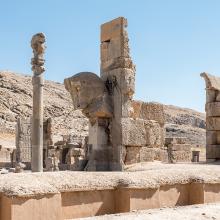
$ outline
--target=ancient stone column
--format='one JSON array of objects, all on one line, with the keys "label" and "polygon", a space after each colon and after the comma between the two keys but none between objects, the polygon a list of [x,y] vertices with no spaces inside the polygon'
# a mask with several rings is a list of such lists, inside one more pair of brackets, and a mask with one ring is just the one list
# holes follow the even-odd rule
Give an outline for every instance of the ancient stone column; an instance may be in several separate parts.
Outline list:
[{"label": "ancient stone column", "polygon": [[32,127],[32,136],[31,140],[32,150],[32,157],[31,162],[32,172],[42,172],[43,170],[43,88],[44,84],[43,73],[45,71],[44,64],[45,61],[43,55],[44,55],[45,47],[45,35],[42,33],[38,33],[32,37],[31,44],[31,48],[32,46],[34,56],[31,61],[33,74],[32,82],[33,86],[33,104]]},{"label": "ancient stone column", "polygon": [[206,86],[206,104],[205,108],[206,112],[206,160],[209,162],[213,161],[218,160],[220,159],[220,77],[213,76],[207,73],[201,73],[201,78],[202,76],[205,80]]}]

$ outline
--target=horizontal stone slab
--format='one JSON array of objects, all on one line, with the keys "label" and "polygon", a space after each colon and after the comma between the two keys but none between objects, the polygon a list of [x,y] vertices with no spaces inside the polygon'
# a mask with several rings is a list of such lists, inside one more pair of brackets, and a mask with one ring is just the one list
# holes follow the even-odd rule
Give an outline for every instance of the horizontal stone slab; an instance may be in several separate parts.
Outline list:
[{"label": "horizontal stone slab", "polygon": [[210,103],[206,103],[206,115],[207,117],[216,116],[220,116],[220,102],[212,102]]},{"label": "horizontal stone slab", "polygon": [[206,129],[210,131],[220,131],[220,117],[207,117],[206,120]]}]

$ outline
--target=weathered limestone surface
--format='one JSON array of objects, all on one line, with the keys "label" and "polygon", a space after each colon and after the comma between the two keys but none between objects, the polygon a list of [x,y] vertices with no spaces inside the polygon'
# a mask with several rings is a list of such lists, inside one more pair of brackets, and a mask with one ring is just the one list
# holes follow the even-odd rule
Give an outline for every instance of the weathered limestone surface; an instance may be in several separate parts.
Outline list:
[{"label": "weathered limestone surface", "polygon": [[165,119],[163,105],[158,103],[152,103],[154,102],[147,103],[139,101],[133,101],[132,103],[134,111],[132,117],[135,118],[141,118],[147,120],[153,120],[157,121],[162,127],[165,123]]},{"label": "weathered limestone surface", "polygon": [[[133,100],[133,95],[135,91],[135,67],[130,56],[128,43],[127,24],[127,20],[122,17],[118,18],[106,23],[101,26],[101,43],[100,47],[101,53],[101,60],[100,77],[92,73],[79,73],[70,78],[64,80],[65,86],[72,96],[73,104],[76,109],[82,109],[83,114],[88,118],[90,123],[89,130],[89,148],[91,152],[86,170],[123,170],[124,164],[129,163],[136,163],[144,160],[149,161],[160,158],[159,154],[149,148],[162,148],[164,144],[164,124],[165,120],[164,115],[163,106],[156,103],[147,103],[137,102]],[[144,152],[143,156],[140,155]]]},{"label": "weathered limestone surface", "polygon": [[220,157],[220,145],[215,145],[211,144],[213,145],[207,145],[206,154],[208,155],[208,159],[218,159],[219,161]]},{"label": "weathered limestone surface", "polygon": [[219,135],[220,131],[220,78],[215,76],[213,76],[207,73],[201,73],[201,76],[205,79],[206,87],[206,103],[205,107],[206,111],[206,158],[209,159],[219,159],[220,157],[220,152],[218,146],[219,142],[220,144],[220,139]]},{"label": "weathered limestone surface", "polygon": [[192,145],[188,144],[187,144],[186,140],[187,142],[186,138],[178,137],[180,138],[174,137],[176,138],[166,138],[165,141],[165,145],[167,149],[168,153],[168,161],[172,163],[181,162],[190,162],[192,158],[191,148],[193,147]]},{"label": "weathered limestone surface", "polygon": [[[74,108],[82,109],[83,114],[89,119],[89,144],[91,153],[89,157],[89,161],[86,170],[109,170],[109,164],[111,160],[107,154],[108,150],[109,138],[109,121],[113,114],[112,104],[106,87],[104,82],[96,74],[87,72],[77,74],[70,78],[64,80],[66,89],[70,92],[73,102]],[[106,158],[105,165],[103,162],[103,158],[97,155],[104,155],[104,158]]]},{"label": "weathered limestone surface", "polygon": [[206,141],[207,145],[214,145],[218,144],[216,145],[220,144],[220,131],[207,131],[206,134]]},{"label": "weathered limestone surface", "polygon": [[220,102],[210,102],[212,103],[207,103],[206,106],[206,111],[207,117],[212,117],[219,116],[220,118]]},{"label": "weathered limestone surface", "polygon": [[162,147],[164,143],[164,136],[163,132],[164,132],[163,128],[161,128],[158,122],[151,120],[138,119],[128,118],[123,118],[122,121],[122,144],[128,146],[146,146],[154,148],[157,147]]},{"label": "weathered limestone surface", "polygon": [[25,163],[28,169],[32,168],[31,167],[31,122],[30,118],[26,119],[22,118],[18,118],[17,122],[16,131],[16,161]]},{"label": "weathered limestone surface", "polygon": [[45,49],[45,37],[43,33],[38,33],[32,37],[31,44],[31,48],[32,46],[34,56],[31,61],[32,66],[32,70],[34,74],[32,79],[33,89],[33,110],[32,121],[33,119],[32,126],[32,139],[31,137],[32,145],[32,158],[31,162],[32,172],[42,172],[43,170],[43,88],[44,82],[42,73],[45,71],[44,67],[44,63],[45,61],[43,57]]}]

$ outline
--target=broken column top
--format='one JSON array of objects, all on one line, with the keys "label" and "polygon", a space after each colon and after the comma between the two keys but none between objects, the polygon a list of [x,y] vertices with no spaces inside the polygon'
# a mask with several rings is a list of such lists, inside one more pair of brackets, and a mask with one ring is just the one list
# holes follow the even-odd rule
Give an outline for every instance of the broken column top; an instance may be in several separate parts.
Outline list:
[{"label": "broken column top", "polygon": [[109,102],[107,91],[104,83],[100,77],[99,77],[95,74],[91,72],[82,72],[64,80],[65,88],[70,92],[72,99],[74,107],[74,109],[81,109],[84,115],[89,118],[99,117],[103,117],[107,118],[112,117],[112,110],[111,105]]},{"label": "broken column top", "polygon": [[220,91],[220,77],[217,77],[212,75],[205,72],[201,73],[200,76],[204,78],[206,83],[206,89],[209,89],[216,90]]},{"label": "broken column top", "polygon": [[32,71],[33,69],[34,74],[38,75],[44,72],[45,71],[44,64],[45,61],[43,56],[45,51],[46,46],[45,45],[45,35],[42,33],[37,33],[32,37],[31,44],[31,48],[32,46],[34,56],[31,61],[32,67]]},{"label": "broken column top", "polygon": [[101,25],[101,42],[105,42],[109,41],[114,38],[117,38],[122,36],[124,32],[124,28],[128,27],[127,26],[127,19],[126,19],[123,17],[119,17],[111,21],[105,23]]},{"label": "broken column top", "polygon": [[101,25],[101,77],[103,72],[107,72],[114,69],[121,68],[126,68],[135,71],[135,66],[134,66],[130,57],[128,41],[129,41],[127,31],[126,29],[127,25],[127,19],[123,18],[124,17],[120,17],[108,22]]}]

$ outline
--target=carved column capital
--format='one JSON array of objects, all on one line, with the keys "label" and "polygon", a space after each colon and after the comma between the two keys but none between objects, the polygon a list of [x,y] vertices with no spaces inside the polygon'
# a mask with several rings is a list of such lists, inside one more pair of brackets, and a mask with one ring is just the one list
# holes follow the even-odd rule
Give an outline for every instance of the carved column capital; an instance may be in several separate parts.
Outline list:
[{"label": "carved column capital", "polygon": [[44,65],[45,61],[43,56],[46,48],[45,43],[45,35],[42,33],[37,33],[32,37],[31,44],[31,48],[32,46],[34,56],[31,61],[32,69],[32,70],[34,73],[34,75],[38,75],[42,74],[45,70]]}]

